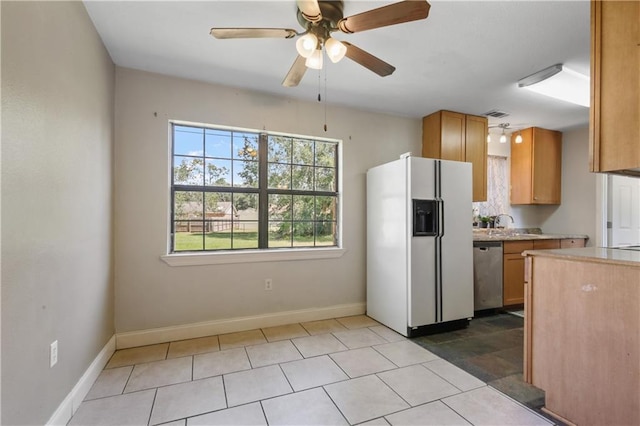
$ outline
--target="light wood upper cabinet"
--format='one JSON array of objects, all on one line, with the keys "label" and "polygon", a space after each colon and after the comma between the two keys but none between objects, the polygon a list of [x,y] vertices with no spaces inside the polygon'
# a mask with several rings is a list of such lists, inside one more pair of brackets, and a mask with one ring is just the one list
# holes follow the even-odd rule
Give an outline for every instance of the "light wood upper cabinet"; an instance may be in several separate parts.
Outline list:
[{"label": "light wood upper cabinet", "polygon": [[465,161],[473,163],[473,201],[487,201],[487,149],[488,121],[487,117],[482,117],[471,115],[466,115],[465,152]]},{"label": "light wood upper cabinet", "polygon": [[429,115],[423,118],[423,132],[422,155],[424,157],[456,161],[463,161],[472,163],[473,184],[473,201],[487,201],[487,151],[486,140],[488,132],[488,121],[486,117],[470,115],[456,112],[442,110]]},{"label": "light wood upper cabinet", "polygon": [[590,121],[590,171],[595,172],[603,172],[640,175],[640,1],[591,1],[591,112]]},{"label": "light wood upper cabinet", "polygon": [[511,142],[511,204],[561,204],[561,173],[562,151],[562,132],[533,127],[521,131],[522,143],[515,143],[516,132],[512,135]]}]

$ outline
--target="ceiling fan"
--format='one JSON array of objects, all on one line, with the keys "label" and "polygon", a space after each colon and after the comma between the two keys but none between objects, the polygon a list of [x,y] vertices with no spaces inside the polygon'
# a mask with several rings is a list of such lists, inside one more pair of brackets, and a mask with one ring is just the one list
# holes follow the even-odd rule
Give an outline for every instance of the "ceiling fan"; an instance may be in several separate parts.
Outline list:
[{"label": "ceiling fan", "polygon": [[395,71],[395,67],[350,43],[332,38],[331,34],[338,31],[349,34],[427,18],[430,6],[426,0],[405,0],[347,17],[343,17],[343,0],[297,0],[297,20],[305,31],[299,32],[293,29],[279,28],[212,28],[210,34],[218,39],[243,38],[289,38],[299,37],[296,43],[298,54],[282,84],[287,87],[297,86],[303,77],[307,68],[322,69],[322,48],[333,63],[337,62],[345,56],[377,74],[383,77],[391,74]]}]

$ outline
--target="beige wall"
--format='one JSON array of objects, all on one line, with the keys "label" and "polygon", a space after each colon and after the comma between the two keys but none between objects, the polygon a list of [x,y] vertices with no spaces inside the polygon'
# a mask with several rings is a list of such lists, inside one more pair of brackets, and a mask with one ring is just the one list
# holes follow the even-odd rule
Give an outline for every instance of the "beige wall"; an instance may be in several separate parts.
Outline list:
[{"label": "beige wall", "polygon": [[[174,78],[117,67],[116,76],[115,223],[116,330],[121,332],[215,320],[353,303],[365,302],[365,172],[372,166],[395,159],[406,151],[420,152],[421,122],[417,120],[363,112],[331,106],[327,112],[328,132],[323,131],[324,109],[312,96],[308,103],[242,90]],[[168,119],[174,119],[338,139],[343,140],[343,241],[346,252],[341,258],[333,259],[176,267],[167,266],[160,258],[167,250],[169,162]],[[262,285],[265,278],[273,278],[273,291],[265,292]]]},{"label": "beige wall", "polygon": [[546,232],[554,233],[587,234],[590,238],[588,245],[595,245],[597,220],[596,215],[597,210],[596,193],[598,174],[589,172],[589,127],[586,126],[569,131],[563,132],[562,167],[562,203],[542,223],[542,229]]},{"label": "beige wall", "polygon": [[[2,424],[45,424],[113,334],[112,225],[112,162],[114,67],[81,2],[12,2],[2,1],[2,57],[2,253]],[[49,369],[49,344],[55,340],[59,342],[59,362]]]}]

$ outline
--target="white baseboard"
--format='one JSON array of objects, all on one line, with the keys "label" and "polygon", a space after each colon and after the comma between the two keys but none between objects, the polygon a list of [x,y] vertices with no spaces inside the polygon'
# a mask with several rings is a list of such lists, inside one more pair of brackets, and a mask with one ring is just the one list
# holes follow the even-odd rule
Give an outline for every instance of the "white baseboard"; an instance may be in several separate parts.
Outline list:
[{"label": "white baseboard", "polygon": [[223,334],[228,333],[295,323],[328,319],[362,314],[366,313],[366,303],[358,303],[275,313],[246,317],[242,317],[159,328],[120,333],[116,333],[116,349],[120,349],[194,338]]},{"label": "white baseboard", "polygon": [[109,340],[79,380],[71,391],[65,398],[51,417],[46,425],[66,425],[78,408],[81,403],[84,399],[99,375],[116,349],[116,336],[114,335]]}]

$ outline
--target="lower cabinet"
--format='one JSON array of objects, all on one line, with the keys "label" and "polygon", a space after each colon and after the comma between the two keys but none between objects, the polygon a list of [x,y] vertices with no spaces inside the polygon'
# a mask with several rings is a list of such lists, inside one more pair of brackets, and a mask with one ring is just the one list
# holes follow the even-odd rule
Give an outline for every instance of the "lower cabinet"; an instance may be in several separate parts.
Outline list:
[{"label": "lower cabinet", "polygon": [[520,254],[503,254],[503,306],[515,305],[524,303],[524,257]]},{"label": "lower cabinet", "polygon": [[553,249],[585,247],[585,239],[581,238],[574,239],[552,239],[530,240],[508,241],[503,241],[503,306],[519,305],[524,303],[525,293],[525,259],[521,253],[526,250],[534,250]]},{"label": "lower cabinet", "polygon": [[533,251],[526,257],[527,269],[527,285],[524,328],[524,381],[545,391],[545,404],[544,411],[562,420],[561,424],[592,425],[640,425],[640,381],[639,377],[640,355],[640,293],[637,288],[640,281],[640,263],[614,261],[603,256],[579,257],[555,256]]},{"label": "lower cabinet", "polygon": [[522,254],[523,251],[533,249],[533,241],[505,241],[503,244],[503,306],[517,305],[524,303],[524,271],[525,263]]}]

